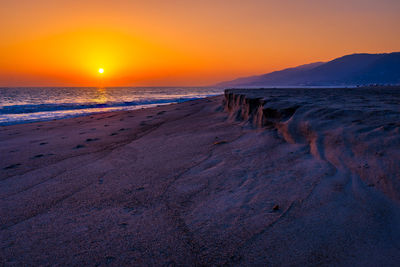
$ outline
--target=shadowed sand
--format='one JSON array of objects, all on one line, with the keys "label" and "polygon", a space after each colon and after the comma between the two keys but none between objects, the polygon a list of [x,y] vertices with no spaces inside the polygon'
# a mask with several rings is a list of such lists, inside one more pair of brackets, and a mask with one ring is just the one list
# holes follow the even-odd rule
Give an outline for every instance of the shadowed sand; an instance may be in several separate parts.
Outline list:
[{"label": "shadowed sand", "polygon": [[374,91],[364,95],[358,90],[346,96],[279,91],[264,91],[260,98],[259,91],[227,91],[226,95],[143,110],[107,113],[64,120],[0,127],[0,265],[136,265],[140,266],[209,265],[323,265],[394,266],[400,262],[400,177],[399,90],[382,95]]}]

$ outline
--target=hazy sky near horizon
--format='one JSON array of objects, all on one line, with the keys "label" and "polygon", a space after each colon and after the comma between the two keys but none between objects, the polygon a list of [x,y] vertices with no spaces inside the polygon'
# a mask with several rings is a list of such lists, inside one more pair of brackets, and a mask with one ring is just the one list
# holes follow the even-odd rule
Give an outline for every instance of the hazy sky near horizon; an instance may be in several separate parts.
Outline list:
[{"label": "hazy sky near horizon", "polygon": [[[100,82],[108,86],[206,85],[238,77],[264,73],[292,66],[319,61],[327,61],[346,54],[357,53],[378,53],[400,51],[400,0],[337,0],[333,1],[313,0],[249,0],[245,1],[231,0],[222,1],[216,0],[189,1],[177,0],[162,1],[94,0],[79,1],[71,0],[2,0],[0,6],[0,86],[97,86]],[[104,74],[98,74],[98,68],[104,68]]]}]

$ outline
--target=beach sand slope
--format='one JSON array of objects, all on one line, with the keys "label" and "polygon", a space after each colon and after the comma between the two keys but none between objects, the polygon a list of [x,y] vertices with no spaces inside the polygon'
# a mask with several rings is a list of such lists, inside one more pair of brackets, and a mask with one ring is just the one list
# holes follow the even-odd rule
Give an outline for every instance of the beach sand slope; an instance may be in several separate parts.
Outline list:
[{"label": "beach sand slope", "polygon": [[257,92],[226,91],[225,95],[143,110],[106,113],[76,118],[0,127],[0,265],[57,265],[138,266],[259,265],[282,266],[289,265],[396,266],[400,261],[400,174],[399,93],[394,91],[385,95],[374,92],[364,95],[358,91],[343,96],[286,90]]}]

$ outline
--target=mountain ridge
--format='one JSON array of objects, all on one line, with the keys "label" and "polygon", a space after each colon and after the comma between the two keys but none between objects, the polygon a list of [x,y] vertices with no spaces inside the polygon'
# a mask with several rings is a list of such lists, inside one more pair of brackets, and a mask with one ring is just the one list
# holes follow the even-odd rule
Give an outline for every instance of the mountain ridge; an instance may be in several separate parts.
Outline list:
[{"label": "mountain ridge", "polygon": [[238,78],[233,80],[219,83],[215,86],[222,87],[265,86],[325,86],[379,84],[400,84],[400,52],[393,52],[391,53],[382,53],[378,54],[358,53],[343,56],[327,62],[315,62],[281,70],[259,75]]}]

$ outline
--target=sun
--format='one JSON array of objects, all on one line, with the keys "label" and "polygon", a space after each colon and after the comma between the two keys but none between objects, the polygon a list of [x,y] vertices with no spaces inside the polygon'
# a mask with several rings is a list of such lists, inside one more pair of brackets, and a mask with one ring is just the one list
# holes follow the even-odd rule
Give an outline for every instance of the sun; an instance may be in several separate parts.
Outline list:
[{"label": "sun", "polygon": [[102,74],[104,73],[104,69],[103,68],[99,68],[98,71],[101,75]]}]

